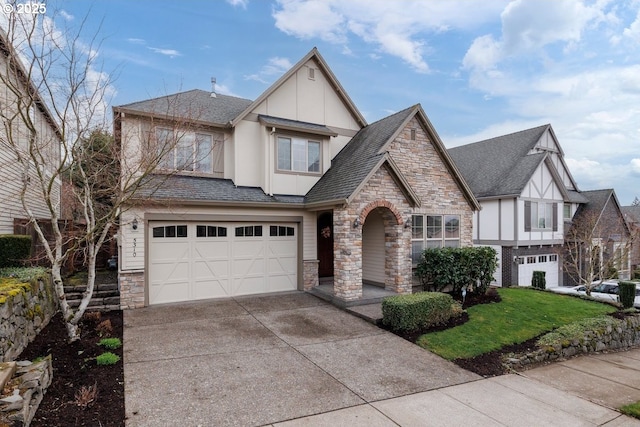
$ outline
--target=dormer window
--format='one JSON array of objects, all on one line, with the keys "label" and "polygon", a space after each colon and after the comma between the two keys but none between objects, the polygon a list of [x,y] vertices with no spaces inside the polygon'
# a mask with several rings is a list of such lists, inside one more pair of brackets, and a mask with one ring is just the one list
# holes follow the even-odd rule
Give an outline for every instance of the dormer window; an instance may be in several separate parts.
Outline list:
[{"label": "dormer window", "polygon": [[277,169],[280,171],[285,171],[309,173],[319,174],[321,170],[320,165],[320,142],[304,138],[285,136],[278,136],[277,141]]}]

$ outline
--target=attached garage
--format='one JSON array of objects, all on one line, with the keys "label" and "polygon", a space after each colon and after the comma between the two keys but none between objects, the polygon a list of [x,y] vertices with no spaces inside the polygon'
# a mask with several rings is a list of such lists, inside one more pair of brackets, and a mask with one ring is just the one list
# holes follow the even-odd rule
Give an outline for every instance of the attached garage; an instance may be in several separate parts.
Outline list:
[{"label": "attached garage", "polygon": [[559,271],[558,254],[543,254],[541,255],[531,255],[518,257],[518,284],[521,286],[530,286],[533,275],[533,271],[545,271],[546,287],[558,286],[558,273]]},{"label": "attached garage", "polygon": [[155,304],[293,290],[297,289],[298,263],[298,229],[295,223],[168,222],[162,221],[150,221],[148,233],[149,245],[148,277],[149,293],[149,304]]}]

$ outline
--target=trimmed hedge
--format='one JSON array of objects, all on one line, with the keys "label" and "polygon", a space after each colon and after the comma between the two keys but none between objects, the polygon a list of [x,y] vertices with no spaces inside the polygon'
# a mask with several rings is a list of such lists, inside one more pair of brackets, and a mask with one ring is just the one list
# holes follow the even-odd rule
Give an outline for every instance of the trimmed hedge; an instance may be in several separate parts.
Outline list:
[{"label": "trimmed hedge", "polygon": [[635,298],[636,288],[636,283],[628,281],[621,281],[619,284],[619,298],[620,302],[625,309],[633,307]]},{"label": "trimmed hedge", "polygon": [[383,325],[390,328],[393,331],[405,331],[409,332],[419,330],[431,326],[447,322],[455,313],[462,311],[457,309],[456,305],[459,305],[450,295],[437,292],[421,292],[414,294],[398,295],[385,298],[382,302]]},{"label": "trimmed hedge", "polygon": [[31,245],[31,237],[26,235],[0,235],[0,268],[22,266],[24,261],[30,257]]}]

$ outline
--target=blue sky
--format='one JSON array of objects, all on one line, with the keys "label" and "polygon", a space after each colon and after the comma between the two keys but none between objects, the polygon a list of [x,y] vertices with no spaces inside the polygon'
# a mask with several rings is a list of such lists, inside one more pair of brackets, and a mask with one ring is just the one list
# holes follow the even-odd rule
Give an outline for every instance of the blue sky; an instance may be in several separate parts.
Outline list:
[{"label": "blue sky", "polygon": [[98,32],[103,41],[99,53],[105,71],[114,70],[112,105],[119,105],[169,93],[196,88],[209,90],[211,77],[216,76],[218,92],[251,99],[255,98],[310,50],[316,46],[369,123],[420,102],[448,148],[548,123],[552,124],[580,190],[614,188],[623,206],[640,196],[640,0],[490,0],[423,0],[419,1],[357,0],[179,0],[94,1],[64,0],[57,3],[47,2],[50,11],[56,5],[65,12],[57,17],[73,24],[85,20],[87,34]]}]

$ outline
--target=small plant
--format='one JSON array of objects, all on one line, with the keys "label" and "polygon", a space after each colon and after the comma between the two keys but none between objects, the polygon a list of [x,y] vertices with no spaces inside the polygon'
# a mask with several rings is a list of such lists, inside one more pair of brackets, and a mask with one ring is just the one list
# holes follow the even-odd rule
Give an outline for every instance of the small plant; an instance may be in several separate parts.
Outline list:
[{"label": "small plant", "polygon": [[100,336],[107,336],[112,334],[113,332],[113,328],[110,320],[108,319],[101,322],[96,326],[96,330]]},{"label": "small plant", "polygon": [[113,353],[109,352],[105,352],[96,357],[96,361],[99,366],[104,366],[113,365],[120,361],[120,357],[117,355]]},{"label": "small plant", "polygon": [[82,386],[75,394],[75,398],[73,402],[75,404],[83,409],[85,409],[93,405],[95,402],[98,394],[97,383],[92,386]]},{"label": "small plant", "polygon": [[97,311],[92,311],[94,312],[86,312],[83,316],[83,320],[88,323],[95,325],[99,324],[101,320],[101,312]]},{"label": "small plant", "polygon": [[106,348],[111,350],[121,348],[122,344],[121,340],[118,338],[102,338],[98,343],[98,345]]}]

